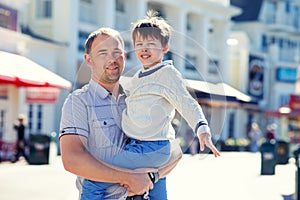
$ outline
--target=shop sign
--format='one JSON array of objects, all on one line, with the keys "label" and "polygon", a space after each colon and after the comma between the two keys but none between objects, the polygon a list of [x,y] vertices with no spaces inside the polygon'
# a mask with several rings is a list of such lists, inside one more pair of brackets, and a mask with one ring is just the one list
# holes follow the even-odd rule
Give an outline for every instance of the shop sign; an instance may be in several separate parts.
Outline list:
[{"label": "shop sign", "polygon": [[278,81],[285,82],[294,83],[296,82],[297,74],[297,70],[294,68],[290,68],[278,67],[276,70],[276,78]]},{"label": "shop sign", "polygon": [[2,4],[0,4],[0,27],[3,27],[12,30],[17,31],[17,14],[18,14],[17,10],[13,9]]},{"label": "shop sign", "polygon": [[248,93],[249,95],[254,97],[257,99],[261,99],[263,98],[264,84],[264,71],[265,63],[264,58],[258,57],[259,56],[250,55],[249,58],[249,74]]},{"label": "shop sign", "polygon": [[299,95],[295,95],[294,94],[290,95],[289,103],[289,107],[292,109],[296,110],[300,110],[300,97]]},{"label": "shop sign", "polygon": [[58,88],[44,87],[30,87],[26,88],[26,102],[31,103],[45,103],[54,104],[58,101],[57,100],[59,94],[59,90]]},{"label": "shop sign", "polygon": [[6,86],[0,86],[0,99],[8,99],[8,87]]}]

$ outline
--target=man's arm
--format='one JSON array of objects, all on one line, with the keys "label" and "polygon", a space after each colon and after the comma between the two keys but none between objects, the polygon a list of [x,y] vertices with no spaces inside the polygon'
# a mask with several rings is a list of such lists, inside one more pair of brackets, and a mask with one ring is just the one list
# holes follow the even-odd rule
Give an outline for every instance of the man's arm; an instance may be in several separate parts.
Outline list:
[{"label": "man's arm", "polygon": [[154,187],[148,176],[147,172],[140,173],[130,170],[116,167],[112,167],[97,160],[91,154],[87,152],[85,148],[87,141],[85,137],[77,135],[71,135],[61,135],[60,141],[62,161],[65,169],[70,172],[78,176],[88,179],[101,182],[119,183],[119,184],[123,185],[136,194],[142,194]]},{"label": "man's arm", "polygon": [[159,167],[158,171],[159,175],[161,178],[167,176],[176,166],[182,157],[182,152],[180,146],[176,140],[175,140],[171,142],[171,156],[168,162],[164,165],[160,167]]}]

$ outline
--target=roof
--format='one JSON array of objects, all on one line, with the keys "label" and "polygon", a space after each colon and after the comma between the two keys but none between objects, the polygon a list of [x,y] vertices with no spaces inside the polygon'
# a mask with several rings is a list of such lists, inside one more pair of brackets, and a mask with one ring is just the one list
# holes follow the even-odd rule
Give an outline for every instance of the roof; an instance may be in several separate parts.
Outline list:
[{"label": "roof", "polygon": [[231,5],[238,7],[242,9],[242,14],[239,15],[232,18],[232,20],[237,22],[248,21],[258,21],[258,19],[262,5],[263,0],[231,0]]},{"label": "roof", "polygon": [[11,84],[15,85],[19,87],[53,87],[63,89],[71,89],[71,82],[63,78],[40,65],[29,59],[23,56],[18,55],[1,51],[0,52],[0,58],[1,62],[0,69],[0,84]]}]

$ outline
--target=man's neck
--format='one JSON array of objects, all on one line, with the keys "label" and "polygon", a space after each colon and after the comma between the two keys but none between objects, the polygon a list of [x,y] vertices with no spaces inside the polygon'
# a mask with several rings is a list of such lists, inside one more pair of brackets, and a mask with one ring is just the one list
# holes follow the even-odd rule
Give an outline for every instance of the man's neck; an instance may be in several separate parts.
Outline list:
[{"label": "man's neck", "polygon": [[108,91],[114,95],[112,96],[115,96],[117,100],[119,93],[119,82],[113,83],[105,83],[98,81],[98,85],[99,84],[103,87]]}]

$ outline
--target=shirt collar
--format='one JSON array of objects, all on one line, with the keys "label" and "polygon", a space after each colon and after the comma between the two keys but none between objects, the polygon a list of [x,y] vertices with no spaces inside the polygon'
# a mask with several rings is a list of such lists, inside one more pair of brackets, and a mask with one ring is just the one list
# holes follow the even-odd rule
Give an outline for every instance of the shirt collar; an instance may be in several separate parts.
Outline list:
[{"label": "shirt collar", "polygon": [[[110,92],[102,86],[92,79],[90,79],[89,83],[90,91],[94,94],[100,97],[100,98],[104,99],[108,96],[111,95],[111,92]],[[120,84],[119,92],[120,96],[121,96],[125,95],[125,93],[121,85]]]},{"label": "shirt collar", "polygon": [[155,72],[161,68],[167,65],[173,65],[173,61],[171,60],[167,60],[165,61],[161,61],[163,62],[159,63],[156,65],[148,69],[142,69],[139,74],[138,77],[140,78],[146,76],[147,76]]}]

